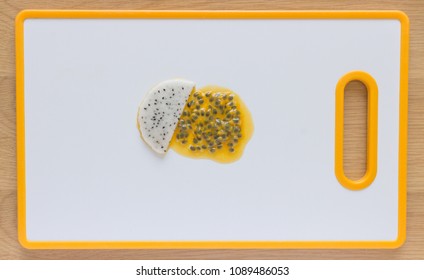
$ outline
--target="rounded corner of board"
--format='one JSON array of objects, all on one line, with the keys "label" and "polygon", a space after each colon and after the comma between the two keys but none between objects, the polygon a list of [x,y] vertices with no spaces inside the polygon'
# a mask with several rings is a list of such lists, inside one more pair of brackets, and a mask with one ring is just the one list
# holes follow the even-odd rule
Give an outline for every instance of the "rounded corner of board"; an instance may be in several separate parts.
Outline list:
[{"label": "rounded corner of board", "polygon": [[32,17],[35,12],[34,10],[22,10],[16,15],[15,20],[15,24],[23,24],[25,20]]},{"label": "rounded corner of board", "polygon": [[[395,239],[392,243],[391,249],[397,249],[403,246],[406,242],[406,232],[405,223],[403,223],[403,226],[400,226],[398,235],[396,241]],[[405,218],[406,220],[406,217]]]},{"label": "rounded corner of board", "polygon": [[18,237],[19,244],[24,248],[27,249],[35,249],[35,248],[32,243],[32,242],[28,240],[25,234],[19,234]]},{"label": "rounded corner of board", "polygon": [[400,248],[405,244],[406,240],[406,236],[400,236],[402,237],[398,237],[398,239],[396,239],[393,243],[393,247],[392,245],[391,249],[398,249]]},{"label": "rounded corner of board", "polygon": [[403,25],[409,26],[409,19],[408,15],[404,12],[400,10],[397,10],[393,12],[393,14],[395,19],[399,20],[399,22]]}]

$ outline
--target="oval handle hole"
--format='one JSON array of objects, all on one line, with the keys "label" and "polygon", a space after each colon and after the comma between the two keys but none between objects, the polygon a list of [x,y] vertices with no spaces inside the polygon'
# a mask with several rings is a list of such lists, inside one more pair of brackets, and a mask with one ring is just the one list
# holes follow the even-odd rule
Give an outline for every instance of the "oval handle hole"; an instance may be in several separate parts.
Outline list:
[{"label": "oval handle hole", "polygon": [[346,74],[340,78],[336,86],[335,135],[335,174],[340,184],[348,189],[357,191],[364,189],[371,185],[375,178],[377,173],[377,168],[378,108],[378,87],[376,82],[372,76],[365,72],[361,71],[353,71]]},{"label": "oval handle hole", "polygon": [[353,80],[346,85],[344,93],[344,124],[343,163],[345,175],[347,177],[351,180],[359,180],[365,175],[367,167],[367,139],[368,99],[368,94],[366,86],[361,81]]}]

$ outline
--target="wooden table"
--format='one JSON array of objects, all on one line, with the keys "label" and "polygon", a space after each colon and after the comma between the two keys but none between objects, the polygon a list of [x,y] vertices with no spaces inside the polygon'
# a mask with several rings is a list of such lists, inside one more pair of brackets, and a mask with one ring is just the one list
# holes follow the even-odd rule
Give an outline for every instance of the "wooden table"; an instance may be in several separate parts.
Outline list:
[{"label": "wooden table", "polygon": [[[54,0],[1,0],[0,5],[0,216],[0,259],[424,259],[424,62],[424,1],[407,1],[395,0],[391,1],[375,0],[335,1],[266,0],[228,1],[221,0],[205,1],[189,0],[185,1],[171,0],[156,1],[124,0]],[[16,153],[15,90],[14,19],[17,13],[24,9],[203,9],[237,9],[323,10],[327,9],[354,10],[396,9],[406,12],[410,19],[409,115],[408,168],[408,202],[407,241],[401,248],[393,250],[36,250],[27,250],[20,246],[17,239],[16,204]],[[365,156],[365,130],[366,120],[365,115],[366,93],[359,94],[360,85],[352,85],[352,90],[348,93],[346,109],[346,134],[352,137],[345,145],[346,156],[345,165],[352,177],[358,177],[364,170]]]}]

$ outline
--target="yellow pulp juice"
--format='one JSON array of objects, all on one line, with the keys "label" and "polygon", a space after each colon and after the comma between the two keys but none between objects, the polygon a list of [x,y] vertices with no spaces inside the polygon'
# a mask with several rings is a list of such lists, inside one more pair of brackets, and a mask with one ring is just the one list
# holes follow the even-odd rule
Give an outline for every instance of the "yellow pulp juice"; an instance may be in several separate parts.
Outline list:
[{"label": "yellow pulp juice", "polygon": [[181,155],[192,158],[204,158],[223,163],[229,163],[238,160],[242,155],[246,145],[252,136],[254,128],[250,112],[241,99],[237,94],[229,89],[215,86],[207,86],[192,92],[180,118],[170,144],[171,148]]}]

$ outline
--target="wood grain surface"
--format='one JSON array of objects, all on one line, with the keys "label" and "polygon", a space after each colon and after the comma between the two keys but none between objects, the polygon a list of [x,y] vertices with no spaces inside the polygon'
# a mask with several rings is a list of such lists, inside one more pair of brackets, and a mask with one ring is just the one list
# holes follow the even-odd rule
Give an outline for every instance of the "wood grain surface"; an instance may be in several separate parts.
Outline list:
[{"label": "wood grain surface", "polygon": [[[424,259],[424,112],[424,1],[379,0],[333,1],[327,0],[311,1],[289,0],[260,0],[234,1],[216,0],[212,1],[200,0],[188,0],[184,1],[172,0],[59,0],[0,0],[0,259]],[[408,200],[407,241],[401,248],[393,250],[242,250],[27,250],[21,247],[17,240],[16,169],[15,81],[14,20],[17,13],[24,9],[182,9],[205,10],[211,9],[232,10],[253,10],[257,9],[268,10],[372,10],[393,9],[405,11],[410,19],[409,110],[408,169]],[[365,140],[364,134],[366,123],[364,118],[365,94],[349,94],[348,100],[350,105],[346,107],[346,133],[355,137],[345,143],[346,156],[345,165],[352,177],[359,177],[364,170]],[[358,91],[360,86],[356,85],[353,91]]]}]

